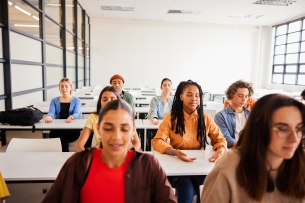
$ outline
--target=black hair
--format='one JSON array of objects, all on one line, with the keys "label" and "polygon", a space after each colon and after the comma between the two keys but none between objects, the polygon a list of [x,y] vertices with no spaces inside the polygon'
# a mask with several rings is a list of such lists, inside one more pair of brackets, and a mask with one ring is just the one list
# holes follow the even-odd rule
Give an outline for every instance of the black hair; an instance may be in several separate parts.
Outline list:
[{"label": "black hair", "polygon": [[100,110],[102,107],[101,102],[102,96],[104,92],[108,91],[112,92],[116,95],[117,99],[120,99],[120,96],[115,87],[111,86],[107,86],[101,90],[97,103],[96,111],[92,113],[97,114],[99,114]]},{"label": "black hair", "polygon": [[203,102],[203,92],[201,86],[197,83],[191,80],[187,80],[189,81],[183,81],[179,84],[175,93],[171,112],[171,130],[175,130],[175,134],[180,134],[182,137],[184,132],[185,134],[185,128],[183,110],[183,103],[180,98],[180,96],[183,92],[185,88],[192,85],[197,87],[199,91],[200,103],[200,104],[197,108],[198,118],[197,139],[200,144],[200,148],[204,148],[205,150],[206,144],[208,144],[206,136],[206,128],[204,119]]},{"label": "black hair", "polygon": [[163,78],[161,82],[161,88],[162,86],[164,81],[169,81],[172,85],[172,81],[168,78]]},{"label": "black hair", "polygon": [[99,112],[99,118],[98,123],[99,125],[104,116],[108,111],[113,110],[123,109],[127,111],[130,114],[134,124],[134,112],[130,104],[125,101],[121,99],[116,99],[118,100],[113,100],[107,103]]},{"label": "black hair", "polygon": [[301,96],[304,101],[305,99],[305,89],[301,92]]}]

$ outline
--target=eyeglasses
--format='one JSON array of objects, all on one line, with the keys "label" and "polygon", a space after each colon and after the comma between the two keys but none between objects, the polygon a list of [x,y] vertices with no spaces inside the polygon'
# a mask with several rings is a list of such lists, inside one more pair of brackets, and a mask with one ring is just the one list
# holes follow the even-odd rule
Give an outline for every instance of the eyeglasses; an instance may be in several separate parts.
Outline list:
[{"label": "eyeglasses", "polygon": [[293,133],[291,132],[296,133],[297,137],[303,140],[304,138],[305,140],[305,126],[301,126],[303,127],[296,128],[295,130],[290,129],[292,128],[286,127],[272,127],[272,130],[276,131],[277,136],[280,138],[285,139],[289,137],[289,136]]}]

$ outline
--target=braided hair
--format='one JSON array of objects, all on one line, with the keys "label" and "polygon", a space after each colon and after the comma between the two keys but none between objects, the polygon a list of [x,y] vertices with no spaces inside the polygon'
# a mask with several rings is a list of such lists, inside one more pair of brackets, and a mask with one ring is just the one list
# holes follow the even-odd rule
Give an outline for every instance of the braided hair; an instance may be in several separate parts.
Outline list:
[{"label": "braided hair", "polygon": [[172,108],[171,113],[171,130],[175,130],[175,134],[180,134],[182,137],[184,132],[185,134],[185,128],[183,112],[183,103],[180,98],[180,96],[183,92],[185,88],[191,85],[198,87],[200,99],[200,104],[197,108],[198,118],[197,139],[200,144],[200,148],[204,148],[205,150],[206,144],[208,144],[206,136],[206,128],[204,119],[203,102],[203,92],[201,86],[197,83],[191,80],[187,80],[189,81],[182,81],[178,86],[174,96]]}]

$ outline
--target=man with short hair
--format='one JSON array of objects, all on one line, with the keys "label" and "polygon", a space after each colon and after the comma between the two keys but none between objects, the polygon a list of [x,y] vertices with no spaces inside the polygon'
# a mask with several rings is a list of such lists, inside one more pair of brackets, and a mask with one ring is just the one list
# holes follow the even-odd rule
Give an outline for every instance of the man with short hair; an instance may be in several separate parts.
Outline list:
[{"label": "man with short hair", "polygon": [[135,115],[136,114],[135,109],[135,100],[132,94],[123,91],[124,79],[121,75],[117,74],[114,74],[110,79],[110,84],[114,87],[115,87],[119,94],[120,94],[121,98],[122,99],[129,103],[132,107],[134,111]]},{"label": "man with short hair", "polygon": [[217,124],[225,138],[227,139],[227,148],[235,147],[237,143],[239,136],[240,131],[243,129],[249,114],[250,110],[245,107],[247,100],[254,94],[253,88],[251,83],[246,82],[242,80],[238,80],[229,86],[226,92],[226,96],[229,101],[230,99],[230,105],[216,114],[214,119],[216,124]]}]

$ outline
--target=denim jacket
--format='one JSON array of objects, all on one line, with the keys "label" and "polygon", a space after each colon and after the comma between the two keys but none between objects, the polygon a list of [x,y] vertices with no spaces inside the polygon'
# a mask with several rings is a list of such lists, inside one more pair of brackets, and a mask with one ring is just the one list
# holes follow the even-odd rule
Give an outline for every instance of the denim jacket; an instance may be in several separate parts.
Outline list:
[{"label": "denim jacket", "polygon": [[[227,107],[216,114],[214,118],[215,122],[218,126],[223,134],[227,141],[227,147],[230,148],[231,148],[233,143],[238,141],[235,138],[236,118],[235,112],[232,110],[230,106]],[[246,118],[247,120],[250,110],[244,107],[243,108]]]},{"label": "denim jacket", "polygon": [[[73,115],[74,119],[78,119],[81,118],[81,101],[80,99],[76,97],[72,97],[72,99],[70,103],[69,111],[69,115]],[[60,112],[61,108],[60,103],[60,97],[55,97],[57,98],[52,99],[50,104],[49,113],[48,111],[48,116],[50,116],[55,119],[59,119],[60,117]]]},{"label": "denim jacket", "polygon": [[[157,97],[153,97],[150,103],[150,108],[147,117],[147,119],[154,119],[152,118],[157,117],[159,119],[163,119],[163,115],[164,105],[165,105],[164,101],[161,96],[155,96]],[[175,97],[171,96],[173,97],[169,97],[168,102],[168,104],[170,108],[170,110],[172,109],[173,99]]]}]

